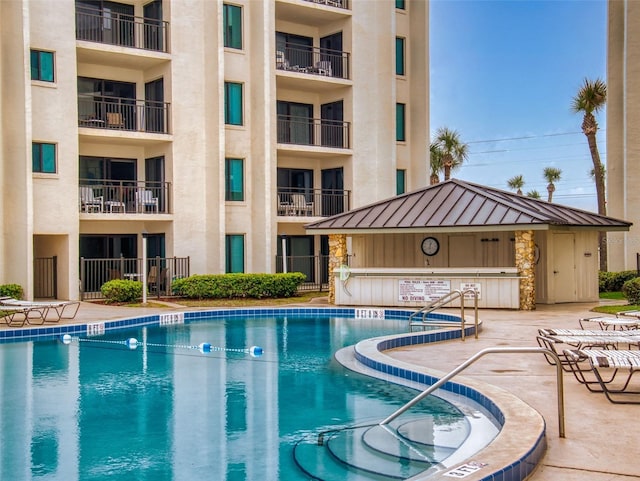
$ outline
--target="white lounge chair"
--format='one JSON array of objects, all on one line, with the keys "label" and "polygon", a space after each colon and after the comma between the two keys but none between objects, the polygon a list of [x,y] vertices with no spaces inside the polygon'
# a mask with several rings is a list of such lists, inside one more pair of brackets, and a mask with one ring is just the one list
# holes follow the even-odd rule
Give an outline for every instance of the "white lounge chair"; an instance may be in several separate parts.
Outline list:
[{"label": "white lounge chair", "polygon": [[[37,320],[39,324],[46,322],[58,322],[62,319],[74,319],[79,309],[80,301],[52,301],[50,302],[26,301],[8,297],[4,297],[0,299],[0,308],[14,309],[33,310],[34,316],[25,316],[24,321],[32,325],[31,319]],[[56,313],[50,318],[47,317],[50,312]]]}]

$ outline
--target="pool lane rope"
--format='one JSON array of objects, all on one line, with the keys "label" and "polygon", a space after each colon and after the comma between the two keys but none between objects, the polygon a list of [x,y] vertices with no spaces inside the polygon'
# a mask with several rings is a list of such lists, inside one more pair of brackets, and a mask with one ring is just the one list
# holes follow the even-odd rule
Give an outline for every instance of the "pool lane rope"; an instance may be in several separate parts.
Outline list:
[{"label": "pool lane rope", "polygon": [[[144,346],[151,347],[156,347],[191,350],[197,350],[203,354],[207,354],[213,352],[231,352],[248,354],[252,357],[261,357],[264,351],[262,347],[258,346],[252,346],[248,348],[230,348],[215,346],[207,342],[200,343],[199,345],[181,345],[152,343],[146,342]],[[136,349],[143,344],[135,338],[128,338],[124,340],[103,340],[101,339],[75,338],[68,334],[64,334],[61,338],[61,342],[65,344],[69,344],[74,340],[81,342],[101,343],[123,345],[127,346],[131,351]]]}]

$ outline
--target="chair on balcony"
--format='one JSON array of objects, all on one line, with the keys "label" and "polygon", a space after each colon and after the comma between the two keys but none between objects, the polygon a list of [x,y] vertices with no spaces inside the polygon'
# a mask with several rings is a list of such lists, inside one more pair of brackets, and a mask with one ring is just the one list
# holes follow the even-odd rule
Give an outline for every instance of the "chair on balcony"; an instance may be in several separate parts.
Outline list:
[{"label": "chair on balcony", "polygon": [[124,129],[124,120],[122,114],[118,112],[106,112],[107,124],[108,128],[113,128]]},{"label": "chair on balcony", "polygon": [[151,207],[152,211],[156,213],[159,211],[159,205],[158,198],[153,196],[153,192],[149,190],[140,189],[135,192],[135,196],[136,210],[143,213],[147,211],[147,208]]},{"label": "chair on balcony", "polygon": [[80,206],[82,212],[103,212],[104,204],[104,200],[103,196],[95,196],[94,192],[92,187],[86,186],[82,186],[79,188]]},{"label": "chair on balcony", "polygon": [[292,208],[296,215],[307,216],[311,216],[313,213],[313,202],[308,202],[304,194],[291,194]]},{"label": "chair on balcony", "polygon": [[331,76],[332,76],[332,71],[331,62],[327,60],[323,61],[316,62],[315,67],[316,72],[320,75]]},{"label": "chair on balcony", "polygon": [[277,69],[288,70],[290,66],[288,61],[285,56],[285,53],[282,51],[277,51],[276,54],[276,67]]},{"label": "chair on balcony", "polygon": [[278,195],[278,215],[284,216],[289,215],[293,215],[294,211],[293,210],[293,205],[291,202],[287,202],[283,201],[280,195]]}]

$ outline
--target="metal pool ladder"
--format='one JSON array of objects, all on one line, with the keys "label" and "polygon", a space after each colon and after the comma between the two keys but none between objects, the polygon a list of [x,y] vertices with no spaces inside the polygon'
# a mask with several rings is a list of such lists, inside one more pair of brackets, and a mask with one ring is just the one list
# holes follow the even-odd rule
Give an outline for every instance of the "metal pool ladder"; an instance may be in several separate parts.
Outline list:
[{"label": "metal pool ladder", "polygon": [[[445,322],[440,323],[431,321],[427,322],[427,318],[428,314],[452,302],[457,299],[460,299],[461,336],[461,340],[465,341],[465,296],[469,295],[473,296],[474,302],[475,326],[475,338],[478,339],[478,325],[479,321],[478,314],[478,292],[474,289],[466,289],[462,290],[455,290],[448,293],[434,301],[428,305],[411,314],[409,318],[409,328],[412,333],[414,327],[425,327],[429,326],[444,327],[451,327],[451,322]],[[421,315],[421,320],[417,321],[413,321],[414,318]]]}]

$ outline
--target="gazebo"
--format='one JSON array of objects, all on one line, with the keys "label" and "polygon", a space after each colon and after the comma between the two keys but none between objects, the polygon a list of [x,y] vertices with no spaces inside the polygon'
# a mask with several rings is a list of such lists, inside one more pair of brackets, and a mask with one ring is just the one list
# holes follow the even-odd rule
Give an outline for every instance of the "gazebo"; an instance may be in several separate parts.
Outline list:
[{"label": "gazebo", "polygon": [[340,305],[421,306],[454,289],[476,289],[480,307],[534,309],[537,304],[598,301],[598,239],[600,231],[628,231],[632,223],[613,218],[456,179],[446,181],[324,219],[304,226],[308,233],[329,235],[330,302]]}]

